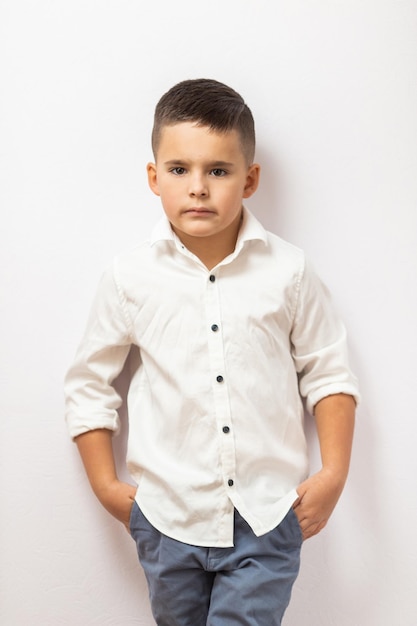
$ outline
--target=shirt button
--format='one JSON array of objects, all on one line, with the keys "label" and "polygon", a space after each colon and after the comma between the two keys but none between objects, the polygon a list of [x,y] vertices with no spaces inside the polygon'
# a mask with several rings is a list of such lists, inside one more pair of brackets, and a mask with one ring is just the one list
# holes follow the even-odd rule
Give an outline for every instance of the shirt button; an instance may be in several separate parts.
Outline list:
[{"label": "shirt button", "polygon": [[210,282],[215,282],[216,278],[214,275],[210,275],[209,278]]},{"label": "shirt button", "polygon": [[224,431],[222,432],[226,434],[230,432],[230,428],[227,426],[225,426],[221,429]]},{"label": "shirt button", "polygon": [[223,382],[224,378],[223,380],[223,376],[219,375],[216,377],[216,381],[220,383]]},{"label": "shirt button", "polygon": [[216,332],[218,329],[219,328],[217,324],[214,324],[211,326],[211,330],[214,332]]},{"label": "shirt button", "polygon": [[231,486],[229,487],[233,486],[234,482],[232,479],[229,479],[228,482],[228,486]]}]

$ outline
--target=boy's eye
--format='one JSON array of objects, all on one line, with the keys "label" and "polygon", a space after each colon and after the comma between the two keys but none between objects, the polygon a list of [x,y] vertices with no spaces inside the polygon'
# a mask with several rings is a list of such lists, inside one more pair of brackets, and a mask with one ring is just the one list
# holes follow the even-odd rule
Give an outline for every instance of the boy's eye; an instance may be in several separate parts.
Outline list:
[{"label": "boy's eye", "polygon": [[226,171],[220,168],[216,168],[211,171],[211,174],[216,177],[221,177],[226,175]]},{"label": "boy's eye", "polygon": [[175,167],[170,170],[170,172],[178,176],[180,176],[184,174],[185,172],[185,168],[181,167]]}]

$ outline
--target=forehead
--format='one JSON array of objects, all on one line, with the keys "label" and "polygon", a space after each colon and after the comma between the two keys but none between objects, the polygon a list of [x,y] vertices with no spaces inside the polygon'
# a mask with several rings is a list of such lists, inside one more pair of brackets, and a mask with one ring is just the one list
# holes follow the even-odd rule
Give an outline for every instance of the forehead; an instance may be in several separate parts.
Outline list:
[{"label": "forehead", "polygon": [[193,122],[182,122],[172,125],[166,125],[161,128],[160,137],[157,153],[157,157],[165,159],[182,158],[202,158],[206,156],[211,159],[226,160],[238,160],[244,157],[239,134],[235,129],[222,132],[217,131],[205,126],[201,126]]}]

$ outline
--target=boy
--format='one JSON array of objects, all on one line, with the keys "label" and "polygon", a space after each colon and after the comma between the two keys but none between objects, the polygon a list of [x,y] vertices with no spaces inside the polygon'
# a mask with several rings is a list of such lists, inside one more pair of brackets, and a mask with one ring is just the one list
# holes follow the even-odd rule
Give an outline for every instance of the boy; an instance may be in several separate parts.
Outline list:
[{"label": "boy", "polygon": [[[345,330],[331,308],[328,293],[297,248],[268,233],[241,203],[257,190],[260,168],[254,161],[255,137],[252,114],[238,93],[217,81],[203,79],[180,82],[164,95],[156,107],[152,141],[155,162],[147,165],[150,189],[160,197],[165,214],[148,241],[116,258],[100,285],[83,341],[66,379],[67,419],[71,435],[76,439],[93,490],[106,509],[126,526],[137,543],[139,557],[147,578],[154,617],[159,626],[280,625],[298,572],[301,543],[324,527],[343,489],[349,467],[357,386],[347,364]],[[129,389],[129,437],[127,463],[137,488],[117,480],[110,439],[119,426],[117,410],[121,400],[110,385],[121,370],[132,344],[139,347],[140,360]],[[323,469],[309,478],[301,396],[316,419]]]}]

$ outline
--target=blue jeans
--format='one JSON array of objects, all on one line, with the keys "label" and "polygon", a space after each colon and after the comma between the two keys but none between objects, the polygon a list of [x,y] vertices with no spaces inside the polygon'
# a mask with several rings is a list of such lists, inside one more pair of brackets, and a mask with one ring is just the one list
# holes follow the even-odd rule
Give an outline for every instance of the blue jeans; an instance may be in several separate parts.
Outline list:
[{"label": "blue jeans", "polygon": [[296,516],[292,508],[277,528],[258,538],[236,510],[234,528],[234,548],[209,548],[192,546],[172,539],[162,534],[152,526],[135,503],[131,515],[131,534],[137,545],[139,558],[147,579],[153,615],[158,626],[278,626],[289,603],[292,587],[299,570],[302,535]]}]

